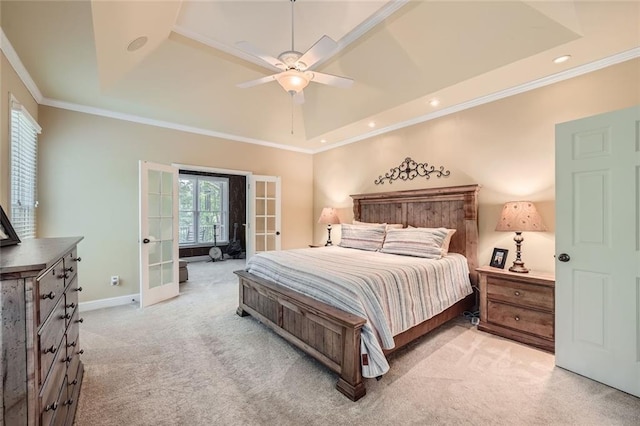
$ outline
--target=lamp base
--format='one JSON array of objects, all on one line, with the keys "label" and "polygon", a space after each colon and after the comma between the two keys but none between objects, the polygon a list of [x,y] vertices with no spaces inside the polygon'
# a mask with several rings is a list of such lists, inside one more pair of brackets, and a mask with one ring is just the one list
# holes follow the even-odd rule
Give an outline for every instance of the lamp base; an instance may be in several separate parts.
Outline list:
[{"label": "lamp base", "polygon": [[528,273],[530,270],[524,267],[524,263],[521,259],[521,246],[523,239],[521,231],[516,231],[516,236],[513,238],[516,243],[516,258],[513,263],[513,264],[509,269],[509,271],[519,273]]},{"label": "lamp base", "polygon": [[330,246],[332,245],[331,236],[331,224],[328,224],[327,228],[328,232],[328,238],[326,243],[325,246]]},{"label": "lamp base", "polygon": [[509,271],[519,273],[528,273],[529,269],[524,267],[524,262],[516,260],[513,264],[509,269]]}]

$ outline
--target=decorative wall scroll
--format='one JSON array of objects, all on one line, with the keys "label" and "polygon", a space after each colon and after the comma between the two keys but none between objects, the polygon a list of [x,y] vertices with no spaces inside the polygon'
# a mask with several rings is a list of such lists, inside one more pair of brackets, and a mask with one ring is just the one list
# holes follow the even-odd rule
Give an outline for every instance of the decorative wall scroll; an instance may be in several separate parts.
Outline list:
[{"label": "decorative wall scroll", "polygon": [[417,163],[408,156],[400,165],[387,172],[384,177],[380,175],[374,182],[377,185],[383,185],[387,179],[391,185],[396,180],[400,179],[404,181],[408,180],[412,180],[417,177],[424,177],[429,180],[433,173],[437,178],[450,176],[450,170],[444,170],[444,166],[440,166],[437,170],[432,164],[431,166],[426,163]]}]

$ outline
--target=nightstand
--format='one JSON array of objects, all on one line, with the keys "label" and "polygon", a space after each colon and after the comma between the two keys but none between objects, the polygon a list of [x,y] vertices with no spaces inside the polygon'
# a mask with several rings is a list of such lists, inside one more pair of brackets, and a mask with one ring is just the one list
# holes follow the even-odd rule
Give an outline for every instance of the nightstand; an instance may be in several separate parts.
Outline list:
[{"label": "nightstand", "polygon": [[480,321],[478,329],[540,348],[553,353],[555,349],[554,333],[555,321],[555,279],[553,274],[530,271],[529,273],[516,273],[488,266],[484,266],[476,269],[479,274],[480,300]]}]

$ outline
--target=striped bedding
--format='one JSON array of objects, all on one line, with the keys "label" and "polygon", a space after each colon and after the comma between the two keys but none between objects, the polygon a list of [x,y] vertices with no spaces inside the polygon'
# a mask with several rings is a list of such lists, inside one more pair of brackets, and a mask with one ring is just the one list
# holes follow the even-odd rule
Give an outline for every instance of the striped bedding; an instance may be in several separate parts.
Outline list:
[{"label": "striped bedding", "polygon": [[368,320],[362,330],[361,349],[363,354],[368,354],[369,364],[361,366],[363,377],[376,377],[388,372],[389,366],[382,350],[394,348],[394,336],[438,314],[472,292],[467,261],[463,255],[450,253],[442,259],[436,260],[360,250],[335,246],[266,252],[252,257],[247,263],[246,271]]}]

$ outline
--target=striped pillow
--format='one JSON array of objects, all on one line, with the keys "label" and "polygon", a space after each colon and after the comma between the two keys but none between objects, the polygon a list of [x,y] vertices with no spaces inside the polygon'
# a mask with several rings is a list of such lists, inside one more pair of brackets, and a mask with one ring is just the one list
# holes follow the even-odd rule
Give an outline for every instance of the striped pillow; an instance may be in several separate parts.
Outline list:
[{"label": "striped pillow", "polygon": [[[353,220],[352,224],[356,225],[367,226],[373,226],[381,224],[379,223],[375,223],[363,222],[355,220]],[[386,230],[391,229],[399,229],[403,228],[403,224],[392,224],[384,223],[386,226]]]},{"label": "striped pillow", "polygon": [[345,224],[341,224],[342,230],[341,240],[339,246],[347,248],[352,248],[371,251],[376,251],[381,248],[385,237],[386,224],[366,226]]},{"label": "striped pillow", "polygon": [[420,257],[435,259],[440,259],[443,255],[442,245],[444,240],[448,234],[447,228],[407,228],[405,229],[391,229],[387,231],[383,246],[380,252],[395,254]]}]

